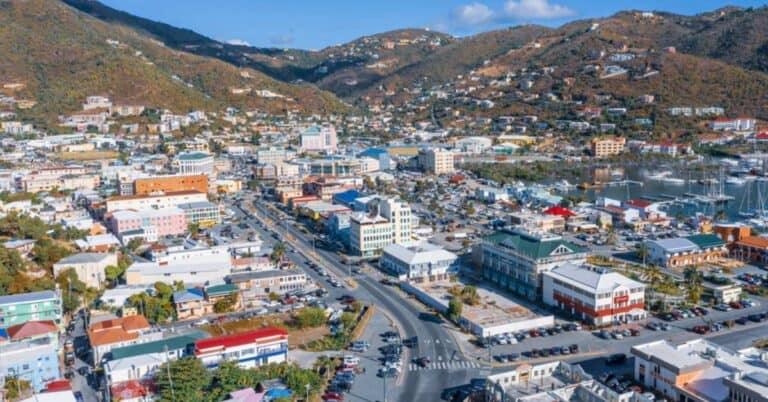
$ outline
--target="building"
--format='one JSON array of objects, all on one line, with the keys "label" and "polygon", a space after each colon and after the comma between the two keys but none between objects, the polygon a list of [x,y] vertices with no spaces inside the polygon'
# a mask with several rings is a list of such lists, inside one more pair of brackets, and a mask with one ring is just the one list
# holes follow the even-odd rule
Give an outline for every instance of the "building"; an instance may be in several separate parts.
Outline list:
[{"label": "building", "polygon": [[195,341],[195,356],[202,361],[207,368],[215,368],[223,361],[234,361],[244,368],[258,367],[274,363],[286,362],[288,357],[288,334],[286,330],[278,328],[265,328],[236,334],[208,338]]},{"label": "building", "polygon": [[420,242],[407,245],[397,244],[392,244],[385,247],[379,264],[382,269],[404,279],[418,282],[448,280],[450,274],[457,272],[458,268],[456,264],[457,260],[456,255],[440,247],[427,242]]},{"label": "building", "polygon": [[208,201],[206,193],[195,191],[180,191],[178,192],[170,192],[162,194],[139,195],[125,196],[114,196],[106,200],[106,212],[112,212],[118,210],[131,210],[160,209],[177,207],[181,204],[197,202],[204,202]]},{"label": "building", "polygon": [[79,280],[83,281],[88,287],[100,289],[105,279],[105,268],[111,265],[116,267],[118,264],[117,254],[113,253],[79,253],[64,258],[53,265],[53,271],[54,277],[58,276],[60,272],[70,269],[74,269],[77,274]]},{"label": "building", "polygon": [[59,341],[59,331],[55,322],[48,320],[41,321],[28,321],[0,330],[0,371],[3,377],[12,376],[29,382],[33,391],[38,392],[45,389],[46,384],[60,378],[59,357],[60,348]]},{"label": "building", "polygon": [[311,279],[301,270],[297,270],[291,269],[285,270],[269,269],[271,270],[245,272],[229,275],[226,279],[227,282],[237,286],[246,302],[253,302],[259,300],[265,300],[269,298],[270,294],[275,294],[281,296],[291,293],[295,293],[302,292],[309,289],[311,285]]},{"label": "building", "polygon": [[511,231],[503,230],[487,236],[473,248],[473,258],[477,266],[481,267],[483,277],[501,288],[509,290],[533,300],[540,300],[542,293],[542,273],[550,270],[565,263],[582,264],[586,262],[587,250],[565,240],[560,236],[549,234],[537,234],[519,230]]},{"label": "building", "polygon": [[237,286],[230,284],[218,284],[201,288],[192,288],[174,292],[173,296],[173,300],[178,319],[182,320],[201,317],[216,312],[216,304],[223,301],[227,303],[234,312],[244,307]]},{"label": "building", "polygon": [[137,344],[156,340],[162,338],[162,332],[154,331],[145,317],[141,315],[134,315],[120,318],[109,319],[91,324],[87,331],[87,335],[91,345],[94,364],[99,364],[103,358],[114,348]]},{"label": "building", "polygon": [[424,150],[419,150],[418,157],[418,163],[420,167],[424,172],[435,175],[450,174],[455,171],[454,162],[454,155],[452,151],[447,150],[440,148],[432,148]]},{"label": "building", "polygon": [[680,344],[674,344],[664,340],[633,346],[630,353],[634,356],[634,377],[642,386],[657,391],[668,400],[687,402],[745,401],[760,402],[768,400],[768,369],[765,352],[755,348],[733,351],[703,339],[696,339]]},{"label": "building", "polygon": [[142,229],[146,232],[152,232],[156,237],[175,236],[184,234],[187,230],[187,217],[184,211],[178,207],[172,207],[161,209],[144,209],[136,211],[130,210],[120,210],[112,212],[111,216],[108,220],[112,232],[117,235],[120,235],[127,232]]},{"label": "building", "polygon": [[626,143],[626,138],[622,137],[603,137],[601,138],[595,138],[591,140],[591,155],[597,158],[601,158],[620,154],[624,152]]},{"label": "building", "polygon": [[103,364],[105,380],[112,391],[113,398],[122,393],[114,391],[123,388],[130,382],[134,381],[142,383],[152,381],[155,373],[162,364],[171,361],[194,355],[194,342],[204,337],[202,332],[191,332],[184,335],[171,337],[154,341],[112,349],[110,360]]},{"label": "building", "polygon": [[509,194],[506,190],[502,188],[486,187],[478,187],[475,191],[475,197],[479,200],[486,203],[507,202],[509,201]]},{"label": "building", "polygon": [[177,280],[183,281],[187,286],[204,285],[212,283],[220,283],[225,276],[232,272],[232,259],[226,247],[190,247],[170,250],[160,254],[153,254],[153,261],[145,262],[135,262],[126,270],[125,277],[126,285],[151,285],[158,281],[170,284]]},{"label": "building", "polygon": [[333,125],[327,124],[310,127],[301,132],[300,137],[300,150],[306,152],[324,152],[330,154],[336,152],[337,148],[337,134]]},{"label": "building", "polygon": [[380,199],[376,201],[378,207],[378,211],[380,215],[388,220],[392,225],[394,238],[393,239],[394,243],[399,244],[410,242],[412,239],[412,222],[413,218],[410,206],[402,200],[394,198],[388,198],[386,199]]},{"label": "building", "polygon": [[261,148],[257,150],[255,154],[256,160],[259,164],[267,164],[276,165],[291,159],[295,158],[295,151],[279,147],[270,147],[266,148]]},{"label": "building", "polygon": [[655,263],[663,267],[674,268],[679,268],[689,266],[694,266],[709,263],[716,263],[727,256],[728,252],[724,242],[717,236],[712,234],[701,234],[685,237],[655,240],[645,242],[648,252],[648,261]]},{"label": "building", "polygon": [[645,286],[618,273],[594,267],[581,266],[570,264],[565,264],[543,273],[543,300],[545,304],[556,307],[577,318],[589,324],[599,326],[643,320],[647,317],[644,301]]},{"label": "building", "polygon": [[11,326],[22,324],[28,321],[52,321],[58,325],[61,323],[62,314],[61,301],[60,295],[54,291],[42,291],[12,295],[0,296],[0,329],[7,328]]},{"label": "building", "polygon": [[483,153],[487,151],[491,148],[493,144],[493,140],[491,138],[483,137],[462,137],[464,138],[457,139],[454,143],[454,149],[458,152],[472,154],[479,154]]},{"label": "building", "polygon": [[378,254],[388,245],[394,243],[394,236],[393,225],[384,217],[377,215],[371,215],[364,213],[351,214],[350,221],[350,246],[352,254],[370,257]]},{"label": "building", "polygon": [[756,126],[756,120],[751,118],[743,117],[731,119],[723,117],[719,117],[710,122],[710,128],[715,131],[750,131],[755,130]]},{"label": "building", "polygon": [[219,206],[208,201],[199,201],[195,202],[179,204],[178,206],[184,213],[186,217],[186,225],[196,224],[202,227],[209,227],[217,224],[221,222],[221,215]]},{"label": "building", "polygon": [[209,183],[208,176],[204,174],[199,174],[195,175],[185,175],[163,176],[135,179],[133,183],[133,195],[147,195],[160,192],[164,193],[184,191],[195,191],[203,193],[208,193]]},{"label": "building", "polygon": [[206,175],[210,179],[214,172],[214,156],[210,154],[202,152],[188,152],[177,155],[172,164],[181,175]]},{"label": "building", "polygon": [[768,265],[768,239],[757,236],[747,236],[740,238],[732,243],[731,256],[742,261],[748,261],[763,266]]}]

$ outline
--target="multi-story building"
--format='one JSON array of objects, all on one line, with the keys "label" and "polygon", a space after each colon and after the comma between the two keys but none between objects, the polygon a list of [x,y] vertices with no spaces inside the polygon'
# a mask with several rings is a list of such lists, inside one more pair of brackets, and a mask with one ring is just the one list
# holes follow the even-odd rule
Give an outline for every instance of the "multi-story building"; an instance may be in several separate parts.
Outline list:
[{"label": "multi-story building", "polygon": [[755,130],[756,126],[756,120],[748,117],[743,117],[731,119],[723,117],[721,117],[713,120],[710,124],[710,128],[715,131],[748,131]]},{"label": "multi-story building", "polygon": [[162,338],[162,332],[158,331],[154,331],[145,317],[141,315],[135,315],[124,317],[105,320],[91,324],[87,331],[87,335],[92,348],[93,359],[94,364],[99,364],[102,358],[114,348],[154,341]]},{"label": "multi-story building", "polygon": [[765,363],[766,359],[765,352],[755,348],[733,351],[704,339],[696,339],[680,344],[674,344],[664,340],[633,346],[630,353],[634,356],[634,378],[645,388],[655,390],[669,400],[687,402],[737,401],[746,402],[766,401],[768,393],[768,369]]},{"label": "multi-story building", "polygon": [[415,282],[429,282],[449,279],[449,275],[456,272],[457,268],[456,263],[457,259],[456,255],[440,247],[427,242],[420,242],[406,245],[398,244],[392,244],[385,247],[380,262],[380,268],[404,279]]},{"label": "multi-story building", "polygon": [[186,217],[186,224],[197,224],[203,227],[209,227],[221,222],[221,215],[219,206],[208,201],[201,201],[199,202],[185,203],[178,206],[184,213]]},{"label": "multi-story building", "polygon": [[592,156],[599,158],[611,156],[620,154],[624,152],[626,143],[626,138],[622,137],[604,137],[600,138],[595,138],[591,140],[591,152]]},{"label": "multi-story building", "polygon": [[133,183],[134,190],[133,195],[147,195],[160,192],[165,193],[183,191],[195,191],[204,193],[208,193],[209,183],[208,175],[203,174],[198,174],[194,175],[185,175],[161,176],[135,179]]},{"label": "multi-story building", "polygon": [[135,262],[127,270],[125,275],[126,285],[151,285],[158,281],[168,283],[178,280],[183,281],[185,285],[191,286],[198,285],[206,285],[212,283],[220,283],[222,279],[232,271],[232,259],[227,247],[212,247],[190,246],[152,254],[152,261],[146,262]]},{"label": "multi-story building", "polygon": [[542,278],[541,274],[565,263],[582,264],[586,263],[587,251],[581,247],[565,240],[560,236],[542,233],[538,234],[517,230],[513,231],[503,230],[487,236],[473,248],[473,257],[476,265],[481,267],[483,277],[500,287],[509,290],[533,300],[538,300],[542,293]]},{"label": "multi-story building", "polygon": [[454,158],[454,152],[440,148],[431,148],[424,150],[420,150],[418,156],[418,163],[422,170],[427,173],[436,175],[449,174],[453,173],[455,171]]},{"label": "multi-story building", "polygon": [[329,124],[323,124],[325,125],[309,127],[300,134],[301,147],[301,151],[310,152],[319,152],[334,153],[337,148],[337,135],[334,126]]},{"label": "multi-story building", "polygon": [[557,307],[571,315],[587,323],[600,326],[641,320],[647,317],[644,305],[644,285],[615,272],[595,267],[579,266],[571,264],[564,264],[548,272],[543,272],[543,300],[545,304]]},{"label": "multi-story building", "polygon": [[266,148],[261,148],[256,151],[256,161],[261,164],[267,164],[276,165],[285,161],[293,159],[295,156],[295,151],[280,147],[270,147]]},{"label": "multi-story building", "polygon": [[701,234],[685,237],[645,241],[648,253],[648,261],[664,267],[677,268],[682,267],[699,265],[709,263],[716,263],[727,256],[728,251],[722,239],[715,235],[711,234]]},{"label": "multi-story building", "polygon": [[232,284],[220,284],[199,288],[192,288],[174,292],[173,296],[173,300],[178,319],[182,320],[201,317],[205,315],[214,313],[216,303],[228,298],[232,298],[231,307],[236,311],[243,307],[238,287]]},{"label": "multi-story building", "polygon": [[163,194],[144,195],[118,196],[111,197],[106,200],[106,212],[111,212],[119,210],[133,210],[160,209],[177,207],[181,204],[208,201],[206,193],[195,191],[180,191],[178,192],[170,192]]},{"label": "multi-story building", "polygon": [[190,152],[177,155],[173,162],[173,165],[181,175],[207,175],[210,179],[214,172],[214,157],[210,154],[202,152]]},{"label": "multi-story building", "polygon": [[306,290],[311,284],[310,278],[301,270],[282,270],[270,269],[272,270],[246,272],[229,275],[226,279],[228,283],[236,285],[240,290],[245,300],[249,301],[262,300],[266,299],[273,293],[281,296],[293,292],[300,292]]},{"label": "multi-story building", "polygon": [[60,295],[54,291],[42,291],[14,295],[0,296],[0,329],[21,324],[28,321],[50,320],[56,323],[57,325],[61,323],[62,311]]},{"label": "multi-story building", "polygon": [[362,166],[359,159],[349,159],[332,157],[311,160],[304,163],[299,163],[299,172],[303,171],[306,175],[318,177],[336,177],[340,178],[347,177],[355,177],[362,174]]},{"label": "multi-story building", "polygon": [[112,212],[108,221],[114,234],[119,235],[123,233],[140,229],[148,230],[160,237],[181,235],[187,231],[187,217],[184,210],[178,207],[160,209],[144,209],[136,211],[130,210],[120,210]]},{"label": "multi-story building", "polygon": [[85,190],[94,189],[100,185],[100,176],[93,174],[86,174],[84,175],[65,175],[61,176],[51,175],[28,175],[23,178],[21,182],[23,191],[33,193],[43,191],[49,191],[55,188],[62,190]]},{"label": "multi-story building", "polygon": [[115,266],[119,265],[116,253],[79,253],[64,258],[53,265],[53,270],[54,276],[58,276],[63,270],[74,269],[77,274],[79,280],[83,281],[88,287],[100,289],[105,281],[105,268],[110,265]]},{"label": "multi-story building", "polygon": [[399,244],[410,242],[412,239],[412,222],[413,218],[410,206],[402,200],[393,198],[378,199],[378,206],[379,214],[388,220],[392,224],[394,239],[394,243]]},{"label": "multi-story building", "polygon": [[60,378],[59,359],[59,329],[54,321],[46,320],[44,321],[29,321],[0,330],[0,377],[9,376],[28,381],[33,391],[38,392],[44,389],[46,384]]},{"label": "multi-story building", "polygon": [[195,341],[195,355],[207,368],[215,368],[223,361],[235,361],[243,368],[258,367],[274,363],[286,362],[288,357],[288,334],[286,330],[278,328],[264,328],[256,330],[235,334],[208,338]]},{"label": "multi-story building", "polygon": [[350,216],[350,247],[353,254],[360,255],[366,257],[374,256],[380,252],[388,245],[393,244],[394,240],[393,225],[384,217],[377,215],[371,215],[364,213],[357,213]]}]

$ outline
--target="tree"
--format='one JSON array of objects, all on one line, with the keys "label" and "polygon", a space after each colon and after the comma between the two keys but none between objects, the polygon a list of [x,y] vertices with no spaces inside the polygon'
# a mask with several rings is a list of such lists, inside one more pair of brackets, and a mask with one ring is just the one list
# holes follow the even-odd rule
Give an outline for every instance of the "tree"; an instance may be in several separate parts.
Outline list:
[{"label": "tree", "polygon": [[190,223],[188,226],[188,230],[193,237],[197,237],[199,233],[199,224],[197,223]]},{"label": "tree", "polygon": [[80,306],[82,301],[82,296],[86,290],[86,284],[79,280],[77,273],[74,269],[68,269],[59,273],[55,280],[62,292],[62,305],[64,313],[70,313],[77,310]]},{"label": "tree", "polygon": [[217,301],[214,305],[214,312],[218,314],[232,312],[237,305],[239,295],[235,292]]},{"label": "tree", "polygon": [[269,300],[272,301],[276,301],[280,300],[280,295],[274,292],[270,292],[268,295]]},{"label": "tree", "polygon": [[355,314],[348,312],[343,312],[340,318],[340,321],[344,329],[344,331],[349,331],[353,328],[356,321],[357,321],[357,317]]},{"label": "tree", "polygon": [[211,376],[209,372],[200,360],[194,357],[184,357],[184,358],[162,364],[155,373],[155,381],[159,396],[159,401],[167,402],[188,401],[186,402],[201,401],[205,399],[206,391],[211,383]]},{"label": "tree", "polygon": [[0,247],[0,295],[8,294],[10,286],[14,281],[14,277],[25,272],[26,272],[26,264],[20,255],[16,250]]},{"label": "tree", "polygon": [[455,298],[451,298],[449,302],[448,308],[446,314],[451,321],[457,322],[460,317],[461,317],[463,309],[463,303],[459,299]]},{"label": "tree", "polygon": [[286,247],[285,243],[281,242],[278,242],[274,244],[272,253],[271,253],[270,258],[274,264],[280,261],[284,255],[286,251]]},{"label": "tree", "polygon": [[42,267],[52,272],[53,264],[66,257],[72,254],[71,250],[58,244],[47,236],[38,240],[33,248],[34,260]]},{"label": "tree", "polygon": [[7,396],[8,400],[14,400],[20,397],[28,391],[31,387],[30,381],[22,380],[15,376],[11,377],[10,376],[5,379],[5,388],[8,392],[6,396]]},{"label": "tree", "polygon": [[143,244],[143,240],[140,238],[134,238],[129,241],[127,245],[128,250],[132,253],[135,253],[138,248]]},{"label": "tree", "polygon": [[475,214],[476,212],[476,211],[472,203],[468,202],[467,201],[465,208],[465,213],[470,216]]},{"label": "tree", "polygon": [[322,325],[326,322],[326,318],[325,313],[323,309],[318,307],[308,307],[300,310],[297,315],[296,318],[297,323],[300,328],[313,328],[318,327]]},{"label": "tree", "polygon": [[638,258],[642,261],[643,265],[646,265],[646,260],[649,254],[649,250],[647,244],[643,243],[638,243],[637,249],[636,252]]}]

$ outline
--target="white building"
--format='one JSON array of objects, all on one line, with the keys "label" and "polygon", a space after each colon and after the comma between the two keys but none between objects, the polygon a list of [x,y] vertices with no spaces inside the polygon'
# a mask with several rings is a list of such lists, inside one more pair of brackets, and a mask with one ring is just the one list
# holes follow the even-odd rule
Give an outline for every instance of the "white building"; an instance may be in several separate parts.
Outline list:
[{"label": "white building", "polygon": [[210,154],[202,152],[189,152],[177,155],[173,162],[174,167],[176,168],[181,175],[199,175],[203,174],[208,175],[210,179],[214,172],[214,157]]},{"label": "white building", "polygon": [[644,298],[645,286],[618,273],[597,268],[570,264],[565,264],[548,272],[543,272],[543,303],[562,309],[584,321],[594,325],[609,325],[614,323],[636,321],[647,318],[647,313],[644,309]]},{"label": "white building", "polygon": [[717,131],[751,131],[756,129],[756,123],[755,119],[743,117],[731,119],[727,118],[718,118],[710,122],[710,129]]},{"label": "white building", "polygon": [[448,279],[449,274],[455,272],[457,268],[456,264],[457,256],[439,246],[426,242],[419,242],[408,245],[392,244],[385,247],[380,262],[380,267],[384,270],[391,272],[403,279],[415,281],[432,281]]},{"label": "white building", "polygon": [[286,330],[278,328],[264,328],[256,330],[235,334],[202,339],[195,342],[195,355],[207,368],[215,368],[223,361],[234,361],[244,368],[258,367],[274,363],[286,362],[288,358],[288,334]]},{"label": "white building", "polygon": [[455,141],[454,145],[454,149],[458,152],[462,153],[475,154],[480,154],[485,152],[491,148],[493,144],[493,140],[491,138],[483,137],[465,137],[459,139]]},{"label": "white building", "polygon": [[110,265],[114,266],[118,266],[117,255],[114,253],[79,253],[64,258],[53,265],[53,275],[57,277],[60,273],[69,269],[74,269],[77,274],[79,280],[83,281],[88,287],[92,287],[97,289],[101,288],[105,279],[105,268]]},{"label": "white building", "polygon": [[334,153],[337,148],[337,134],[333,125],[327,124],[320,126],[314,126],[306,129],[300,134],[301,147],[301,151],[312,152],[319,152]]},{"label": "white building", "polygon": [[631,347],[631,353],[634,357],[634,377],[642,386],[658,391],[668,400],[688,402],[693,401],[718,401],[762,402],[768,400],[768,369],[766,353],[756,348],[749,348],[738,351],[733,351],[703,339],[698,339],[679,344],[673,344],[666,340],[662,340]]},{"label": "white building", "polygon": [[191,247],[169,250],[160,254],[154,254],[151,262],[136,262],[127,269],[125,276],[127,285],[149,285],[159,281],[170,284],[178,280],[183,281],[186,286],[201,285],[223,282],[224,277],[232,272],[232,259],[227,247]]},{"label": "white building", "polygon": [[207,194],[196,191],[179,191],[175,192],[167,192],[163,194],[149,195],[115,196],[106,200],[106,206],[107,212],[112,212],[118,210],[132,210],[161,209],[177,207],[182,204],[201,202],[208,202]]},{"label": "white building", "polygon": [[388,245],[392,244],[394,240],[393,225],[384,217],[377,215],[371,215],[364,213],[357,213],[350,216],[350,247],[353,254],[369,257],[374,255]]},{"label": "white building", "polygon": [[402,200],[393,198],[378,200],[379,214],[388,220],[392,225],[394,238],[393,239],[394,243],[400,244],[412,241],[412,222],[413,218],[410,206]]},{"label": "white building", "polygon": [[420,167],[427,173],[437,175],[453,173],[455,171],[454,162],[454,152],[440,148],[432,148],[425,150],[420,150],[419,153],[418,159]]},{"label": "white building", "polygon": [[508,192],[504,189],[500,188],[486,187],[481,187],[476,189],[475,194],[476,198],[484,202],[490,203],[494,203],[504,201],[509,201],[509,196]]}]

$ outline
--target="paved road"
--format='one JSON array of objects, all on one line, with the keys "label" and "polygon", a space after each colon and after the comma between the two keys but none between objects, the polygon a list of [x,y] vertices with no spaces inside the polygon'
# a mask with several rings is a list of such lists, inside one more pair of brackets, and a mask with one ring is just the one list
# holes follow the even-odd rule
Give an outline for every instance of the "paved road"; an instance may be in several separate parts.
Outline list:
[{"label": "paved road", "polygon": [[101,393],[97,391],[98,385],[92,372],[86,377],[79,374],[77,370],[82,367],[87,367],[92,368],[91,364],[83,360],[87,356],[91,356],[87,352],[90,348],[89,343],[85,329],[85,324],[83,319],[78,313],[73,320],[75,324],[72,332],[68,334],[68,338],[73,339],[73,344],[76,351],[85,351],[86,353],[82,353],[76,354],[76,361],[72,368],[74,376],[70,381],[73,391],[80,391],[85,402],[96,402],[101,400]]},{"label": "paved road", "polygon": [[[403,300],[399,294],[366,275],[361,275],[354,277],[359,285],[357,289],[347,291],[359,299],[374,303],[392,319],[403,337],[419,336],[419,344],[412,350],[404,354],[404,368],[409,363],[409,359],[414,357],[429,356],[433,361],[445,364],[445,370],[403,371],[388,395],[389,400],[415,401],[422,400],[435,401],[440,399],[440,394],[444,388],[467,382],[477,374],[477,368],[468,363],[458,366],[458,362],[463,360],[453,339],[447,329],[443,327],[444,323],[425,311]],[[290,224],[277,226],[272,228],[282,234],[283,238],[305,255],[317,258],[325,268],[342,278],[348,273],[349,267],[341,263],[338,256],[331,251],[313,248],[312,239]],[[258,218],[266,216],[276,222],[282,222],[279,218],[265,208],[262,201],[257,200],[254,204],[258,210]],[[451,368],[447,368],[449,363],[454,363]]]}]

